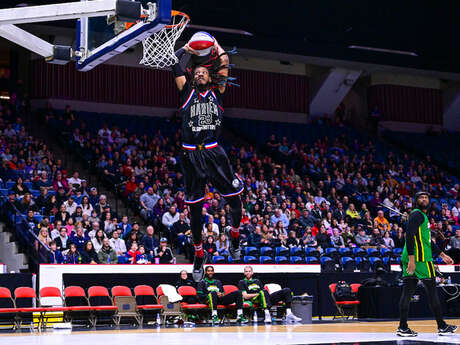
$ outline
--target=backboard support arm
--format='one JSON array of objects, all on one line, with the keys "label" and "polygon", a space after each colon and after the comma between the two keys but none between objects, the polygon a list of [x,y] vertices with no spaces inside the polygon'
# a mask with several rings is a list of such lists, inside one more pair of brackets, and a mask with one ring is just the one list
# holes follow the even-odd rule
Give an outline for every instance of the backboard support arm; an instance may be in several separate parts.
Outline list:
[{"label": "backboard support arm", "polygon": [[56,46],[16,26],[15,24],[20,24],[64,20],[115,15],[119,16],[125,19],[129,18],[135,21],[141,18],[142,10],[142,6],[140,2],[125,0],[93,0],[82,2],[72,2],[56,4],[3,9],[0,10],[0,36],[36,53],[44,57],[48,62],[61,64],[70,61],[72,57],[72,52],[70,47]]}]

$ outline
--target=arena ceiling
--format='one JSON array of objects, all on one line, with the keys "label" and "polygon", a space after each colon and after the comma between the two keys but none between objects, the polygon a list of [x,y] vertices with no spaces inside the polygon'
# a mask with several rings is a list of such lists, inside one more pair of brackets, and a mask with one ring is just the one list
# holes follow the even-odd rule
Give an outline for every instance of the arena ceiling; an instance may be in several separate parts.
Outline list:
[{"label": "arena ceiling", "polygon": [[[223,45],[266,51],[388,65],[438,71],[460,73],[460,49],[459,44],[460,22],[457,17],[460,9],[456,1],[421,2],[415,1],[338,1],[285,0],[280,2],[255,0],[233,0],[229,1],[207,0],[173,0],[173,7],[188,13],[192,19],[192,24],[220,28],[221,31],[212,32]],[[40,4],[67,2],[62,0],[1,0],[0,8],[11,7],[21,3]],[[253,35],[226,33],[222,29],[236,29],[247,32]],[[183,34],[187,37],[197,30],[188,30]],[[59,25],[68,26],[68,22]]]}]

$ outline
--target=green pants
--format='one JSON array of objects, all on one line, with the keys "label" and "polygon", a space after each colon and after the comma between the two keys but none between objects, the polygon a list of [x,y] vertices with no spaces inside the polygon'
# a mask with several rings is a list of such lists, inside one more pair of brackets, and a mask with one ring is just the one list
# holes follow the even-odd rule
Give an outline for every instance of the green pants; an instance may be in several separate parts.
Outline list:
[{"label": "green pants", "polygon": [[432,261],[417,261],[415,262],[416,266],[414,274],[410,275],[408,274],[406,270],[408,265],[408,262],[403,261],[402,264],[403,273],[403,277],[416,277],[419,279],[434,279],[436,275],[435,276],[435,271],[434,266]]}]

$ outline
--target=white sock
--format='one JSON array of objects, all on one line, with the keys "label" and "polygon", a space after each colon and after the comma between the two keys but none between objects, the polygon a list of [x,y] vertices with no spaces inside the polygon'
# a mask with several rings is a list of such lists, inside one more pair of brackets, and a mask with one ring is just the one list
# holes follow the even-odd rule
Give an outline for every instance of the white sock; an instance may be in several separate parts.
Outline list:
[{"label": "white sock", "polygon": [[212,310],[212,316],[217,316],[217,310]]},{"label": "white sock", "polygon": [[264,310],[265,314],[265,317],[271,317],[270,313],[271,312],[267,309]]},{"label": "white sock", "polygon": [[243,310],[241,309],[237,309],[237,316],[241,316],[243,314]]},{"label": "white sock", "polygon": [[292,312],[291,308],[286,308],[286,314],[288,315],[292,313]]}]

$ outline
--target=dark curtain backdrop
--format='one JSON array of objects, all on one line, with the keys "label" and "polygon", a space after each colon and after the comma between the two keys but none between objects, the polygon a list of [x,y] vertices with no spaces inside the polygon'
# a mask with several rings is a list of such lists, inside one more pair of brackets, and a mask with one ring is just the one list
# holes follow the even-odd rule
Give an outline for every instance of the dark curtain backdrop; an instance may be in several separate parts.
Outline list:
[{"label": "dark curtain backdrop", "polygon": [[[74,65],[70,63],[64,66],[49,64],[39,60],[33,62],[30,70],[31,92],[31,98],[56,98],[105,103],[139,105],[162,107],[178,107],[178,97],[171,72],[151,69],[110,65],[101,65],[88,72],[77,72]],[[244,108],[290,112],[307,113],[309,101],[308,87],[308,77],[302,76],[244,70],[232,70],[231,74],[239,79],[237,81],[242,87],[230,87],[226,96],[224,103],[226,107]]]},{"label": "dark curtain backdrop", "polygon": [[407,122],[413,122],[429,124],[442,124],[443,113],[442,98],[441,90],[437,89],[411,87],[394,85],[374,85],[368,88],[368,99],[369,113],[377,105],[384,116],[381,120]]}]

